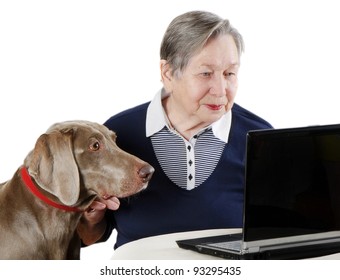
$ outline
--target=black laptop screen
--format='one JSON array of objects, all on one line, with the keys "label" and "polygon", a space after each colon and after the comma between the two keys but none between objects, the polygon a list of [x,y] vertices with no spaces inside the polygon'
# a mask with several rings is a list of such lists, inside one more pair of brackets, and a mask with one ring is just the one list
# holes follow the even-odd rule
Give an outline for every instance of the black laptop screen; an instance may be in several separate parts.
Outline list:
[{"label": "black laptop screen", "polygon": [[248,133],[248,146],[246,172],[245,213],[245,224],[244,237],[245,241],[251,241],[269,238],[283,237],[302,234],[317,233],[340,229],[340,125],[316,127],[254,131]]}]

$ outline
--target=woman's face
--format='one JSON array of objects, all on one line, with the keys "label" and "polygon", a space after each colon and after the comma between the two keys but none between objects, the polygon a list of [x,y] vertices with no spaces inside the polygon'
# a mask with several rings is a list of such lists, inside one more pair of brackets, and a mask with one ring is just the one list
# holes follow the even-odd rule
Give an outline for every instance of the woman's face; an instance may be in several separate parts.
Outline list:
[{"label": "woman's face", "polygon": [[210,39],[204,48],[190,59],[188,65],[181,73],[172,75],[167,72],[167,80],[163,75],[163,80],[166,91],[171,93],[167,101],[167,112],[171,121],[171,116],[180,114],[182,120],[190,120],[198,126],[206,126],[216,121],[231,109],[237,91],[238,83],[239,56],[236,45],[231,35],[221,35],[215,38]]}]

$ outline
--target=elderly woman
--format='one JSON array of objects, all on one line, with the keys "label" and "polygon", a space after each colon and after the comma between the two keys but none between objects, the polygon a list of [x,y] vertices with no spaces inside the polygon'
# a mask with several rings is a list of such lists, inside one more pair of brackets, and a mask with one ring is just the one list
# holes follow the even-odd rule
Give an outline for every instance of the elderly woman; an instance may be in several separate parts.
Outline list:
[{"label": "elderly woman", "polygon": [[140,238],[168,233],[195,230],[221,228],[236,228],[242,225],[243,196],[246,135],[248,130],[271,128],[270,124],[238,105],[234,101],[238,86],[238,73],[240,65],[240,56],[243,50],[243,39],[236,29],[231,26],[228,20],[223,19],[212,13],[201,11],[192,11],[176,17],[170,24],[164,35],[160,52],[160,71],[164,87],[158,92],[152,101],[120,113],[110,118],[104,125],[116,132],[118,146],[148,162],[156,169],[147,189],[135,197],[127,199],[107,198],[96,201],[84,215],[78,228],[83,243],[89,245],[95,242],[107,240],[114,228],[118,231],[115,247]]}]

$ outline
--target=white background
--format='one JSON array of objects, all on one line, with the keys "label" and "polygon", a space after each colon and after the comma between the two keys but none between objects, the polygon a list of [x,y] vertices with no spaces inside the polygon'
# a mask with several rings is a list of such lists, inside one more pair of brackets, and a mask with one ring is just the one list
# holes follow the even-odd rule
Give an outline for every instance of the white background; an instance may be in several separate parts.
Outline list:
[{"label": "white background", "polygon": [[[22,163],[38,137],[53,123],[66,120],[83,119],[102,123],[112,115],[124,109],[150,100],[161,86],[159,71],[159,46],[166,27],[174,17],[189,10],[202,9],[214,12],[224,18],[228,18],[244,37],[246,49],[241,61],[240,84],[236,102],[269,121],[276,128],[322,124],[340,123],[338,104],[340,88],[339,76],[340,60],[340,22],[338,1],[290,0],[281,1],[255,0],[177,0],[165,1],[161,0],[87,1],[62,0],[54,1],[43,0],[11,1],[0,0],[0,152],[0,182],[8,180]],[[96,245],[83,251],[82,258],[108,259],[111,255],[114,239],[107,244]]]}]

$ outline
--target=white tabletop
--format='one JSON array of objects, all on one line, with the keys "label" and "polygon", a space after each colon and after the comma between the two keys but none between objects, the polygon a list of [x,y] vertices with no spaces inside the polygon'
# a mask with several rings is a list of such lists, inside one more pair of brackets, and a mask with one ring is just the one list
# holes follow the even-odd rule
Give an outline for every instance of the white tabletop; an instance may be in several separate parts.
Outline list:
[{"label": "white tabletop", "polygon": [[[182,249],[178,247],[176,240],[205,237],[208,236],[228,234],[240,232],[240,229],[216,229],[212,230],[208,230],[185,232],[161,235],[140,239],[126,244],[115,250],[111,259],[120,260],[172,260],[221,260],[220,258],[196,252],[195,251]],[[340,253],[316,258],[314,259],[340,259]]]},{"label": "white tabletop", "polygon": [[178,247],[176,240],[204,237],[214,235],[220,235],[233,232],[240,232],[239,229],[217,229],[213,230],[209,230],[185,232],[161,235],[140,239],[126,244],[116,249],[111,259],[116,259],[125,260],[130,259],[134,260],[149,259],[164,259],[162,260],[170,259],[174,260],[175,259],[219,259],[219,258],[202,254],[189,250],[182,249]]}]

